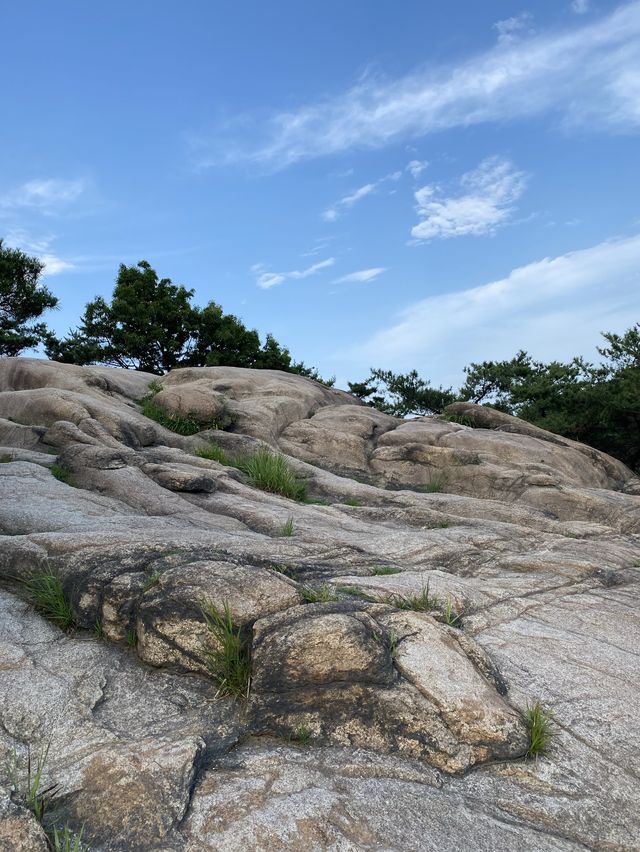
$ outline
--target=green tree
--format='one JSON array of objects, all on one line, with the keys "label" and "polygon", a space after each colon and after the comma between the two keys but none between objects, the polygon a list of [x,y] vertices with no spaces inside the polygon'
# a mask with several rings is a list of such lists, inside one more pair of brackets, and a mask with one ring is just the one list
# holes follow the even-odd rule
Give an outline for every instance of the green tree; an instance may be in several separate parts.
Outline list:
[{"label": "green tree", "polygon": [[26,349],[32,349],[48,338],[49,333],[45,324],[41,322],[30,322],[39,318],[45,311],[56,307],[58,299],[44,286],[39,281],[44,265],[41,261],[18,250],[5,247],[0,238],[0,356],[16,356]]},{"label": "green tree", "polygon": [[142,261],[135,266],[121,265],[110,302],[99,296],[86,305],[79,327],[71,332],[62,340],[50,337],[46,349],[48,357],[61,362],[80,364],[104,364],[153,373],[160,375],[176,367],[229,366],[274,369],[300,373],[321,380],[318,375],[301,363],[293,362],[290,353],[269,334],[263,346],[257,331],[249,329],[234,315],[224,313],[221,306],[212,301],[202,308],[191,304],[195,291],[173,284],[169,278],[160,278],[148,262]]},{"label": "green tree", "polygon": [[371,369],[369,378],[365,382],[357,383],[348,383],[350,391],[368,404],[394,416],[425,415],[441,412],[445,406],[453,402],[458,398],[451,388],[433,388],[428,380],[421,379],[415,369],[406,374],[397,374],[387,370]]}]

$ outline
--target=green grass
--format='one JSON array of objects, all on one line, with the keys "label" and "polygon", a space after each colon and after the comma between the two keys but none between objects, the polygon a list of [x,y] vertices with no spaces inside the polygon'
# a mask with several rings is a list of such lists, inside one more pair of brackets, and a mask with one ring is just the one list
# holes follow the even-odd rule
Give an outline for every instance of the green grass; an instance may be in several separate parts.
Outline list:
[{"label": "green grass", "polygon": [[138,641],[138,637],[136,627],[128,628],[125,638],[126,643],[128,647],[133,648],[137,647]]},{"label": "green grass", "polygon": [[271,563],[268,567],[272,570],[283,575],[288,577],[292,577],[293,573],[292,569],[288,566],[278,563]]},{"label": "green grass", "polygon": [[142,589],[144,594],[145,593],[159,584],[160,579],[163,573],[159,571],[155,571],[145,579]]},{"label": "green grass", "polygon": [[76,619],[70,603],[65,596],[61,579],[51,571],[45,571],[41,573],[35,573],[22,581],[25,590],[29,601],[38,612],[63,630],[68,631],[76,626]]},{"label": "green grass", "polygon": [[444,623],[451,627],[460,628],[462,627],[462,613],[456,611],[449,597],[447,598],[444,604],[443,613],[443,619]]},{"label": "green grass", "polygon": [[299,724],[293,731],[290,736],[290,741],[302,747],[306,747],[310,745],[312,734],[311,728],[303,724]]},{"label": "green grass", "polygon": [[10,454],[4,454],[0,455],[0,464],[2,464],[9,463],[13,461],[13,456]]},{"label": "green grass", "polygon": [[278,536],[283,537],[292,537],[294,534],[294,519],[291,517],[289,517],[285,524],[281,527],[278,533]]},{"label": "green grass", "polygon": [[318,588],[314,588],[306,586],[302,586],[299,591],[304,601],[308,603],[323,603],[336,601],[337,597],[336,590],[328,584],[325,584]]},{"label": "green grass", "polygon": [[70,473],[64,468],[56,462],[50,467],[50,471],[53,476],[58,480],[64,483],[73,487],[76,487],[74,483]]},{"label": "green grass", "polygon": [[307,492],[306,483],[299,479],[288,463],[284,456],[274,453],[267,449],[261,449],[254,454],[243,459],[236,460],[235,465],[247,475],[251,485],[265,491],[303,502],[306,500]]},{"label": "green grass", "polygon": [[351,586],[338,586],[337,590],[339,593],[371,602],[375,602],[377,599],[369,595],[365,592],[357,587]]},{"label": "green grass", "polygon": [[343,504],[349,506],[354,507],[358,507],[362,506],[362,502],[358,500],[353,498],[348,498],[343,501]]},{"label": "green grass", "polygon": [[397,574],[402,572],[399,569],[392,566],[384,566],[374,566],[371,571],[371,576],[384,576]]},{"label": "green grass", "polygon": [[441,602],[437,596],[430,594],[429,585],[428,583],[419,593],[411,595],[392,595],[386,600],[390,605],[402,610],[410,610],[418,612],[429,612],[440,608]]},{"label": "green grass", "polygon": [[179,415],[174,415],[166,414],[153,397],[146,397],[141,402],[141,410],[143,415],[153,420],[162,426],[175,433],[186,436],[195,434],[207,428],[215,428],[215,426],[210,426],[202,425],[192,418]]},{"label": "green grass", "polygon": [[84,825],[78,834],[71,832],[70,827],[66,825],[60,830],[55,827],[47,833],[52,852],[89,852],[89,848],[82,843],[82,838]]},{"label": "green grass", "polygon": [[214,461],[226,466],[230,466],[232,464],[231,460],[225,451],[219,446],[211,442],[207,447],[200,448],[195,451],[195,455],[208,460]]},{"label": "green grass", "polygon": [[96,619],[92,631],[94,637],[97,641],[101,641],[105,639],[105,633],[102,621],[101,619]]},{"label": "green grass", "polygon": [[202,611],[207,627],[213,640],[213,645],[205,649],[205,656],[208,667],[218,687],[218,695],[229,696],[236,698],[246,698],[249,692],[251,668],[249,643],[242,635],[241,629],[234,626],[232,612],[226,600],[221,611],[210,602],[203,602]]},{"label": "green grass", "polygon": [[149,382],[148,387],[150,395],[154,396],[163,390],[163,387],[159,380],[154,379]]},{"label": "green grass", "polygon": [[51,797],[57,788],[57,784],[43,787],[42,778],[49,751],[49,743],[40,754],[34,766],[32,760],[30,747],[28,747],[27,754],[26,778],[24,780],[24,784],[20,781],[16,767],[17,761],[15,750],[13,754],[8,769],[8,774],[12,786],[22,802],[34,815],[38,821],[42,824]]},{"label": "green grass", "polygon": [[449,414],[442,414],[438,418],[446,422],[450,422],[466,426],[473,428],[475,425],[473,421],[470,417],[466,415],[461,415],[453,413]]},{"label": "green grass", "polygon": [[426,493],[438,493],[443,491],[447,485],[449,481],[448,475],[444,472],[438,472],[432,476],[429,482],[419,487],[420,490]]},{"label": "green grass", "polygon": [[525,721],[529,736],[529,744],[527,752],[528,757],[536,758],[547,753],[556,735],[553,725],[552,716],[551,712],[544,709],[540,702],[536,702],[535,704],[528,706],[525,715]]}]

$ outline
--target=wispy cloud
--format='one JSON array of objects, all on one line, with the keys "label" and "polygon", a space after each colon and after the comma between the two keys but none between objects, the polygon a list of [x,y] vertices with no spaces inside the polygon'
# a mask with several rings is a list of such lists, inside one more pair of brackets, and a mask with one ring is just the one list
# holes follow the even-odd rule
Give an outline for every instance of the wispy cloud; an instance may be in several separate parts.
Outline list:
[{"label": "wispy cloud", "polygon": [[640,235],[603,242],[593,247],[538,261],[516,269],[503,279],[457,292],[429,297],[410,306],[400,314],[396,322],[375,334],[362,345],[346,354],[352,363],[373,364],[395,369],[419,368],[437,381],[459,381],[463,367],[471,361],[511,357],[522,347],[543,358],[569,358],[576,354],[593,352],[601,331],[620,330],[630,325],[640,310]]},{"label": "wispy cloud", "polygon": [[344,210],[350,208],[364,198],[374,193],[386,182],[399,180],[402,175],[401,171],[396,171],[387,175],[372,183],[365,184],[342,198],[331,206],[323,211],[321,215],[324,220],[328,222],[333,222],[338,218]]},{"label": "wispy cloud", "polygon": [[300,280],[314,275],[324,269],[335,265],[335,258],[331,257],[302,270],[294,270],[286,272],[276,272],[268,271],[263,264],[255,264],[251,267],[251,271],[256,277],[257,286],[263,289],[269,289],[282,283],[287,280]]},{"label": "wispy cloud", "polygon": [[589,9],[590,4],[589,0],[572,0],[571,7],[573,11],[577,14],[585,14]]},{"label": "wispy cloud", "polygon": [[51,179],[31,180],[0,196],[0,208],[15,210],[21,208],[37,209],[46,212],[74,202],[82,195],[86,188],[83,180],[64,180],[49,178]]},{"label": "wispy cloud", "polygon": [[[276,114],[259,125],[244,121],[242,138],[231,128],[232,139],[224,141],[224,128],[218,128],[215,142],[200,140],[199,160],[202,165],[247,160],[277,169],[305,159],[333,154],[356,148],[376,148],[459,126],[525,118],[546,113],[563,116],[568,123],[586,124],[591,131],[640,127],[637,68],[640,64],[640,1],[635,0],[598,19],[565,31],[528,36],[513,44],[499,42],[490,49],[456,65],[431,66],[394,80],[366,76],[351,88],[335,97]],[[240,139],[249,140],[247,148]]]},{"label": "wispy cloud", "polygon": [[428,166],[430,164],[425,160],[421,161],[416,159],[414,159],[407,164],[406,169],[411,175],[416,180]]},{"label": "wispy cloud", "polygon": [[331,283],[359,283],[372,281],[388,270],[385,268],[369,268],[367,269],[359,270],[336,279]]},{"label": "wispy cloud", "polygon": [[51,251],[55,238],[51,235],[44,237],[34,237],[24,230],[12,229],[7,234],[5,239],[6,245],[37,256],[44,265],[43,276],[52,276],[76,268],[76,264],[68,260],[63,259]]},{"label": "wispy cloud", "polygon": [[495,22],[492,27],[498,32],[498,41],[502,44],[510,44],[516,40],[524,34],[533,34],[532,24],[533,16],[528,12],[523,12],[515,16]]},{"label": "wispy cloud", "polygon": [[490,234],[506,222],[514,210],[514,205],[524,190],[527,175],[516,170],[508,160],[493,157],[484,160],[478,168],[463,175],[460,181],[462,192],[456,196],[446,197],[436,185],[428,185],[418,190],[415,194],[418,215],[421,220],[410,232],[416,241],[425,241],[469,235]]}]

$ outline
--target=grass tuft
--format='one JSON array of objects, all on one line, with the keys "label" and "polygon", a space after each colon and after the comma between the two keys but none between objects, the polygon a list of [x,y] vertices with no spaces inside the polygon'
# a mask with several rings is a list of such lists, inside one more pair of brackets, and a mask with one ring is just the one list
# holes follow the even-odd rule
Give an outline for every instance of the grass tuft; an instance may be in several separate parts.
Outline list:
[{"label": "grass tuft", "polygon": [[308,603],[321,603],[332,602],[338,600],[336,590],[328,584],[325,584],[318,588],[314,588],[306,586],[302,586],[299,591],[304,601]]},{"label": "grass tuft", "polygon": [[289,517],[285,524],[281,527],[278,533],[278,536],[283,537],[292,537],[294,534],[294,519],[291,517]]},{"label": "grass tuft", "polygon": [[236,698],[246,698],[249,692],[251,668],[249,643],[242,635],[241,629],[234,626],[232,613],[229,604],[225,601],[221,612],[212,602],[202,602],[202,612],[206,625],[214,641],[212,646],[205,649],[205,655],[208,667],[218,687],[218,695],[229,696]]},{"label": "grass tuft", "polygon": [[449,626],[457,628],[462,628],[462,613],[456,611],[450,598],[447,598],[444,604],[443,613],[443,622]]},{"label": "grass tuft", "polygon": [[52,475],[58,480],[72,487],[76,487],[74,483],[70,473],[64,468],[56,462],[49,468]]},{"label": "grass tuft", "polygon": [[138,641],[138,636],[136,628],[133,627],[128,629],[125,638],[126,643],[129,648],[133,648],[137,647]]},{"label": "grass tuft", "polygon": [[207,447],[200,448],[195,451],[195,455],[208,460],[214,461],[226,466],[230,466],[232,463],[226,452],[219,446],[211,442]]},{"label": "grass tuft", "polygon": [[215,425],[202,425],[192,418],[179,415],[172,415],[165,413],[153,397],[146,397],[141,402],[141,410],[143,415],[153,420],[162,426],[175,433],[186,436],[192,435],[208,428],[216,428]]},{"label": "grass tuft", "polygon": [[84,825],[78,834],[74,834],[67,824],[60,830],[55,827],[48,834],[49,842],[52,848],[53,852],[89,852],[88,848],[82,842],[82,838]]},{"label": "grass tuft", "polygon": [[386,566],[381,565],[379,566],[374,566],[371,571],[371,576],[383,576],[392,575],[396,574],[401,573],[400,569],[390,566],[386,565]]},{"label": "grass tuft", "polygon": [[473,428],[475,425],[473,420],[469,416],[452,413],[450,414],[443,414],[439,416],[439,419],[448,422],[455,423],[460,425],[467,426]]},{"label": "grass tuft", "polygon": [[358,500],[354,498],[346,498],[343,502],[343,504],[352,507],[361,507],[362,505],[361,501]]},{"label": "grass tuft", "polygon": [[10,463],[14,460],[12,455],[7,453],[0,455],[0,464]]},{"label": "grass tuft", "polygon": [[92,631],[94,637],[97,641],[101,641],[105,639],[105,633],[103,625],[102,620],[98,618],[95,622]]},{"label": "grass tuft", "polygon": [[312,734],[311,728],[303,724],[299,724],[293,731],[290,736],[290,741],[302,747],[306,747],[310,745]]},{"label": "grass tuft", "polygon": [[76,619],[70,603],[65,596],[61,579],[51,571],[45,571],[41,573],[34,574],[22,581],[29,601],[36,610],[66,632],[76,626]]},{"label": "grass tuft", "polygon": [[17,759],[14,750],[8,769],[8,773],[14,793],[19,796],[22,802],[34,815],[38,821],[42,824],[50,799],[57,789],[57,785],[51,785],[45,788],[43,787],[42,778],[49,751],[49,743],[40,754],[34,766],[32,760],[30,746],[27,751],[27,762],[25,783],[21,785],[16,767]]},{"label": "grass tuft", "polygon": [[158,571],[155,571],[145,579],[142,588],[143,593],[145,593],[159,584],[162,572]]},{"label": "grass tuft", "polygon": [[275,454],[267,449],[262,449],[247,458],[235,460],[234,464],[248,476],[250,484],[265,491],[303,502],[307,495],[307,484],[299,479],[282,454]]},{"label": "grass tuft", "polygon": [[441,471],[433,475],[428,483],[423,485],[418,489],[426,493],[438,493],[443,491],[447,485],[449,481],[448,475],[444,472]]},{"label": "grass tuft", "polygon": [[536,758],[547,753],[553,740],[556,735],[553,725],[553,721],[551,712],[544,709],[540,702],[536,702],[535,704],[528,706],[525,715],[525,721],[529,736],[529,746],[527,752],[528,757]]},{"label": "grass tuft", "polygon": [[420,612],[430,612],[437,609],[441,606],[441,600],[436,596],[430,594],[429,583],[418,593],[411,595],[393,595],[388,598],[387,602],[398,609],[405,610],[410,610]]},{"label": "grass tuft", "polygon": [[160,381],[156,379],[154,379],[149,382],[148,387],[151,397],[156,395],[164,389]]}]

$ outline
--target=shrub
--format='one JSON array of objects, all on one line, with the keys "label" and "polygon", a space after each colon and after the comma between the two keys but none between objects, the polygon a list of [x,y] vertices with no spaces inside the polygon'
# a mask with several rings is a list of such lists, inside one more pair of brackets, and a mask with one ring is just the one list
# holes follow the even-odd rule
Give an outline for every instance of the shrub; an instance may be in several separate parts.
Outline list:
[{"label": "shrub", "polygon": [[252,486],[295,500],[302,501],[306,500],[307,488],[306,483],[300,480],[290,466],[284,456],[272,453],[269,449],[262,449],[247,458],[238,460],[235,465],[247,475]]},{"label": "shrub", "polygon": [[202,611],[207,627],[214,641],[213,646],[205,649],[205,655],[208,667],[218,687],[218,694],[222,696],[231,696],[235,698],[244,698],[248,696],[250,681],[250,650],[248,641],[243,637],[241,629],[234,626],[232,613],[229,604],[225,601],[221,612],[210,602],[203,602]]},{"label": "shrub", "polygon": [[553,725],[551,713],[543,708],[540,702],[536,702],[534,705],[528,706],[525,715],[525,721],[529,736],[529,744],[526,756],[536,758],[547,753],[552,742],[556,735]]},{"label": "shrub", "polygon": [[22,581],[29,601],[36,610],[63,630],[67,631],[76,626],[76,619],[70,603],[65,596],[61,579],[51,571],[46,571],[34,574]]}]

